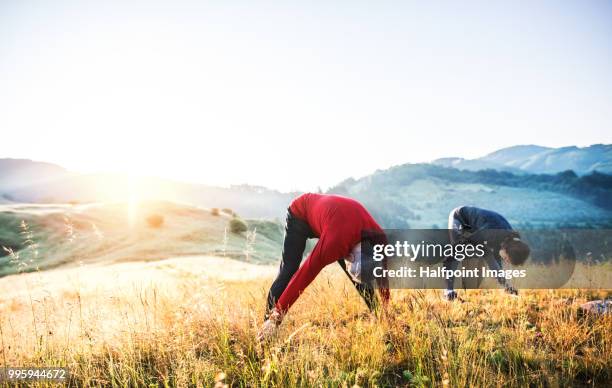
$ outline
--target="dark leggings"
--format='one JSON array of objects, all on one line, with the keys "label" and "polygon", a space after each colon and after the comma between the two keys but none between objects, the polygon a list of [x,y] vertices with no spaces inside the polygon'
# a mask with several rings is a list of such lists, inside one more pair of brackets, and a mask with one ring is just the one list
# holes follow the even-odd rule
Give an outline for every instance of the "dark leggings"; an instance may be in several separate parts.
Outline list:
[{"label": "dark leggings", "polygon": [[[270,289],[267,297],[266,320],[269,313],[286,288],[291,279],[298,269],[301,263],[307,239],[316,237],[314,233],[306,222],[296,217],[288,210],[285,229],[285,235],[282,254],[282,260],[279,268],[279,272]],[[349,278],[371,311],[375,309],[377,302],[373,287],[368,284],[362,284],[354,281],[349,274],[347,270],[343,259],[339,259],[338,263]]]}]

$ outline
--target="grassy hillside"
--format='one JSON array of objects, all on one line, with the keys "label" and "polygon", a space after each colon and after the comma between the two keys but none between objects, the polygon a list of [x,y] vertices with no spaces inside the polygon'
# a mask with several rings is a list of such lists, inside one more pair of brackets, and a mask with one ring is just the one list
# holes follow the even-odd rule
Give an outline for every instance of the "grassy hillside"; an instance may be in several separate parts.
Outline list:
[{"label": "grassy hillside", "polygon": [[[555,225],[568,223],[606,225],[611,224],[612,199],[612,176],[591,171],[609,171],[600,167],[609,165],[611,145],[594,145],[587,148],[568,147],[560,149],[550,149],[534,146],[519,146],[503,149],[479,159],[469,160],[454,158],[441,159],[430,165],[404,165],[391,168],[356,181],[349,178],[329,191],[354,196],[365,201],[379,216],[379,222],[388,227],[426,227],[445,224],[446,213],[455,205],[470,204],[507,209],[517,221],[541,225]],[[290,202],[298,193],[283,193],[262,187],[241,185],[225,188],[177,182],[156,178],[134,177],[117,174],[72,174],[57,166],[24,160],[0,159],[0,202],[79,203],[124,201],[132,196],[145,200],[164,200],[208,207],[230,208],[247,218],[282,219]],[[528,168],[534,156],[550,175],[534,175]],[[581,177],[570,171],[557,172],[574,166],[579,173],[590,173]],[[418,209],[426,205],[432,212]],[[602,213],[598,208],[608,209]],[[433,202],[430,197],[440,199]]]},{"label": "grassy hillside", "polygon": [[569,226],[576,227],[612,225],[612,213],[610,199],[612,195],[612,176],[597,174],[581,177],[571,173],[552,175],[515,175],[507,172],[487,171],[472,172],[431,165],[401,165],[358,180],[346,180],[329,191],[360,199],[386,228],[415,228],[446,227],[448,214],[455,206],[470,205],[493,209],[507,216],[515,226]]},{"label": "grassy hillside", "polygon": [[393,290],[390,314],[380,321],[372,317],[337,266],[329,266],[304,293],[284,320],[277,339],[260,349],[254,338],[262,318],[266,288],[270,285],[273,268],[208,257],[189,257],[147,263],[119,263],[102,267],[95,265],[17,275],[0,279],[0,309],[10,313],[0,315],[1,348],[5,365],[34,366],[65,366],[70,368],[72,386],[223,386],[276,387],[299,386],[380,386],[431,387],[497,386],[512,387],[535,386],[610,386],[612,382],[612,318],[581,315],[577,307],[586,300],[611,294],[576,291],[526,291],[518,298],[509,297],[499,290],[462,292],[465,303],[446,303],[437,291]]},{"label": "grassy hillside", "polygon": [[235,217],[228,211],[206,209],[166,202],[146,202],[135,206],[123,203],[88,205],[0,205],[0,247],[7,247],[0,254],[0,275],[12,274],[17,270],[47,269],[63,265],[76,265],[86,263],[109,263],[136,260],[157,260],[174,256],[200,254],[212,254],[260,263],[277,262],[281,249],[284,227],[278,222],[254,220],[246,220],[247,232],[232,233],[228,223]]}]

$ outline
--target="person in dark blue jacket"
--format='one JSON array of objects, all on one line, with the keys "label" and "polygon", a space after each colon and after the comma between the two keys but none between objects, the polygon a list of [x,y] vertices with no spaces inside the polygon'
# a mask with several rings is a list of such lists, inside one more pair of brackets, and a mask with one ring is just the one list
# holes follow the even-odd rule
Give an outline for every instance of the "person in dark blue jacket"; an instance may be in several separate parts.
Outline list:
[{"label": "person in dark blue jacket", "polygon": [[[498,272],[502,269],[502,261],[514,265],[522,265],[528,258],[530,251],[529,246],[521,240],[519,233],[513,230],[509,222],[500,214],[496,212],[476,207],[462,206],[452,210],[449,216],[449,230],[451,243],[456,244],[460,243],[485,244],[490,251],[484,258],[489,268]],[[447,279],[447,289],[443,292],[446,300],[453,300],[457,298],[457,294],[454,289],[454,277]],[[518,293],[502,275],[496,279],[505,289],[510,294],[517,295]],[[448,257],[444,263],[444,267],[449,270],[457,269],[459,261],[453,257]]]}]

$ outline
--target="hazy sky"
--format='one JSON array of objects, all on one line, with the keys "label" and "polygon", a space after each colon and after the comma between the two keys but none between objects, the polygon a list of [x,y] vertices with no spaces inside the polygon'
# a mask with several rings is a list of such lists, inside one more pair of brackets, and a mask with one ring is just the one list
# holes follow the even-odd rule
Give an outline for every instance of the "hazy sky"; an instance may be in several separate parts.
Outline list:
[{"label": "hazy sky", "polygon": [[1,0],[0,5],[0,157],[20,157],[55,162],[75,171],[123,171],[213,184],[252,183],[286,190],[324,188],[350,176],[359,176],[396,164],[426,161],[445,156],[477,157],[504,146],[529,143],[554,146],[612,143],[612,1],[449,2],[323,1],[318,2],[220,1],[211,2],[47,1]]}]

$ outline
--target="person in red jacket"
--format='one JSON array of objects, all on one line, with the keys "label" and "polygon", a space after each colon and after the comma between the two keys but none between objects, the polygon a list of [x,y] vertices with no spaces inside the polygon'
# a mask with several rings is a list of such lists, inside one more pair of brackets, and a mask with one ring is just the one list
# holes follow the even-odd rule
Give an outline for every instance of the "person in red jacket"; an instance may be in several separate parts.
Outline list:
[{"label": "person in red jacket", "polygon": [[[355,259],[360,260],[357,248],[365,231],[384,236],[382,229],[361,203],[353,199],[337,195],[307,193],[295,198],[288,209],[282,258],[278,274],[272,285],[268,294],[265,321],[258,335],[260,340],[270,337],[281,322],[284,315],[300,295],[326,265],[338,262],[353,283],[371,311],[377,307],[378,303],[372,285],[361,283],[356,275],[347,270],[344,258],[348,258],[349,264],[356,264]],[[310,238],[319,238],[318,242],[302,266],[300,266],[306,242]],[[389,290],[384,283],[378,287],[384,304],[389,301]]]}]

